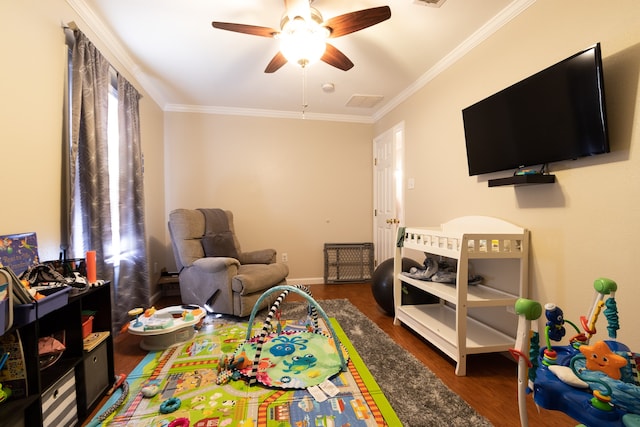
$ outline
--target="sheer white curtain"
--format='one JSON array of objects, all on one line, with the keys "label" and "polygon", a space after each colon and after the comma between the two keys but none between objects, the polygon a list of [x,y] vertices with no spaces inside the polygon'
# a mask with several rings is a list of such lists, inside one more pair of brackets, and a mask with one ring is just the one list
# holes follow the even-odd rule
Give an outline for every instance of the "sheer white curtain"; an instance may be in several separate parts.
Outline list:
[{"label": "sheer white curtain", "polygon": [[97,250],[97,278],[112,281],[112,315],[114,332],[127,321],[127,313],[131,308],[149,305],[149,277],[146,259],[146,239],[144,225],[144,205],[138,100],[140,95],[126,80],[118,75],[118,121],[119,131],[117,136],[118,152],[118,208],[112,211],[109,178],[110,169],[109,144],[108,120],[108,107],[111,76],[109,63],[81,31],[75,30],[72,55],[71,116],[71,138],[69,156],[70,193],[68,211],[70,218],[70,253],[77,257],[82,257],[85,251],[90,249]]}]

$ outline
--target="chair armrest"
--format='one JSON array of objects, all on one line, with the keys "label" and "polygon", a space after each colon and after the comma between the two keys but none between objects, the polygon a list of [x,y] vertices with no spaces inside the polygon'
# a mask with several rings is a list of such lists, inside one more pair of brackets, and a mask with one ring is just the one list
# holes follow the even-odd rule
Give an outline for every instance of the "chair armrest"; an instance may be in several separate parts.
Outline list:
[{"label": "chair armrest", "polygon": [[192,265],[203,272],[210,273],[215,273],[226,270],[230,267],[235,265],[236,267],[240,267],[240,263],[236,258],[222,257],[206,257],[195,260]]},{"label": "chair armrest", "polygon": [[276,255],[277,253],[275,249],[265,249],[256,251],[244,252],[239,255],[239,260],[241,264],[270,264],[276,262]]},{"label": "chair armrest", "polygon": [[238,271],[241,266],[238,260],[234,258],[224,257],[204,257],[196,260],[189,266],[182,269],[179,274],[181,299],[184,304],[196,304],[202,306],[207,303],[218,290],[219,294],[215,302],[214,309],[218,312],[228,314],[233,314],[234,310],[233,301],[232,278],[238,274]]}]

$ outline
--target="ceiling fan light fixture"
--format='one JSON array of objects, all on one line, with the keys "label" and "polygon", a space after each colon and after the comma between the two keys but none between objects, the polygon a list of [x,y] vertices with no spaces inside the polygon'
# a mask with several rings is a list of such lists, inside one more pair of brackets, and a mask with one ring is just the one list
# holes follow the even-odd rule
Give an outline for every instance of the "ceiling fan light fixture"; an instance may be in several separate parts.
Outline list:
[{"label": "ceiling fan light fixture", "polygon": [[307,21],[300,17],[291,20],[285,19],[281,32],[279,35],[281,51],[287,61],[298,65],[304,67],[319,60],[326,50],[326,40],[329,35],[329,30],[322,26],[314,19]]},{"label": "ceiling fan light fixture", "polygon": [[329,38],[336,38],[359,31],[391,18],[391,10],[389,6],[383,6],[360,10],[336,16],[324,22],[321,13],[309,4],[314,0],[285,0],[285,13],[281,19],[280,26],[281,32],[271,28],[251,25],[213,21],[212,24],[214,28],[280,40],[281,48],[271,60],[265,69],[264,73],[273,73],[289,62],[296,64],[303,68],[315,61],[320,60],[334,67],[344,71],[350,70],[354,65],[348,57],[332,44],[325,42]]}]

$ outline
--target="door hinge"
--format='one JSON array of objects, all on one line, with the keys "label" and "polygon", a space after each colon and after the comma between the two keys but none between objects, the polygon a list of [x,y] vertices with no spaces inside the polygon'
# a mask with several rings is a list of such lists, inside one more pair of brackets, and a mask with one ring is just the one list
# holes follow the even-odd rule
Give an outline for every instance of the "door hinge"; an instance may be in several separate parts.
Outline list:
[{"label": "door hinge", "polygon": [[374,166],[377,166],[377,158],[374,158]]}]

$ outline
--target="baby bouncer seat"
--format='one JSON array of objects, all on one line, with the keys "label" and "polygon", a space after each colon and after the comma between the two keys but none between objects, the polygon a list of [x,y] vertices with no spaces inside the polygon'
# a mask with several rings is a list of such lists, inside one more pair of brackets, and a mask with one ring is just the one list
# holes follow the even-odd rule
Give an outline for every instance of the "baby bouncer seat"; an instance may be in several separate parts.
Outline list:
[{"label": "baby bouncer seat", "polygon": [[[553,304],[545,305],[546,326],[541,333],[538,329],[538,320],[542,313],[542,307],[538,302],[526,299],[519,299],[514,307],[519,318],[516,346],[510,351],[518,362],[518,397],[521,425],[527,427],[526,395],[532,392],[535,403],[542,408],[561,411],[588,427],[610,426],[629,427],[640,426],[640,377],[637,366],[640,361],[640,354],[632,351],[624,344],[617,341],[618,315],[615,297],[617,285],[612,279],[600,278],[594,281],[595,296],[589,314],[580,318],[580,327],[565,318],[561,309]],[[607,320],[608,339],[596,341],[592,339],[596,333],[596,323],[601,313]],[[560,341],[565,334],[564,324],[569,324],[577,332],[568,345],[552,345],[550,341]],[[540,338],[545,338],[546,347],[540,348]]]}]

